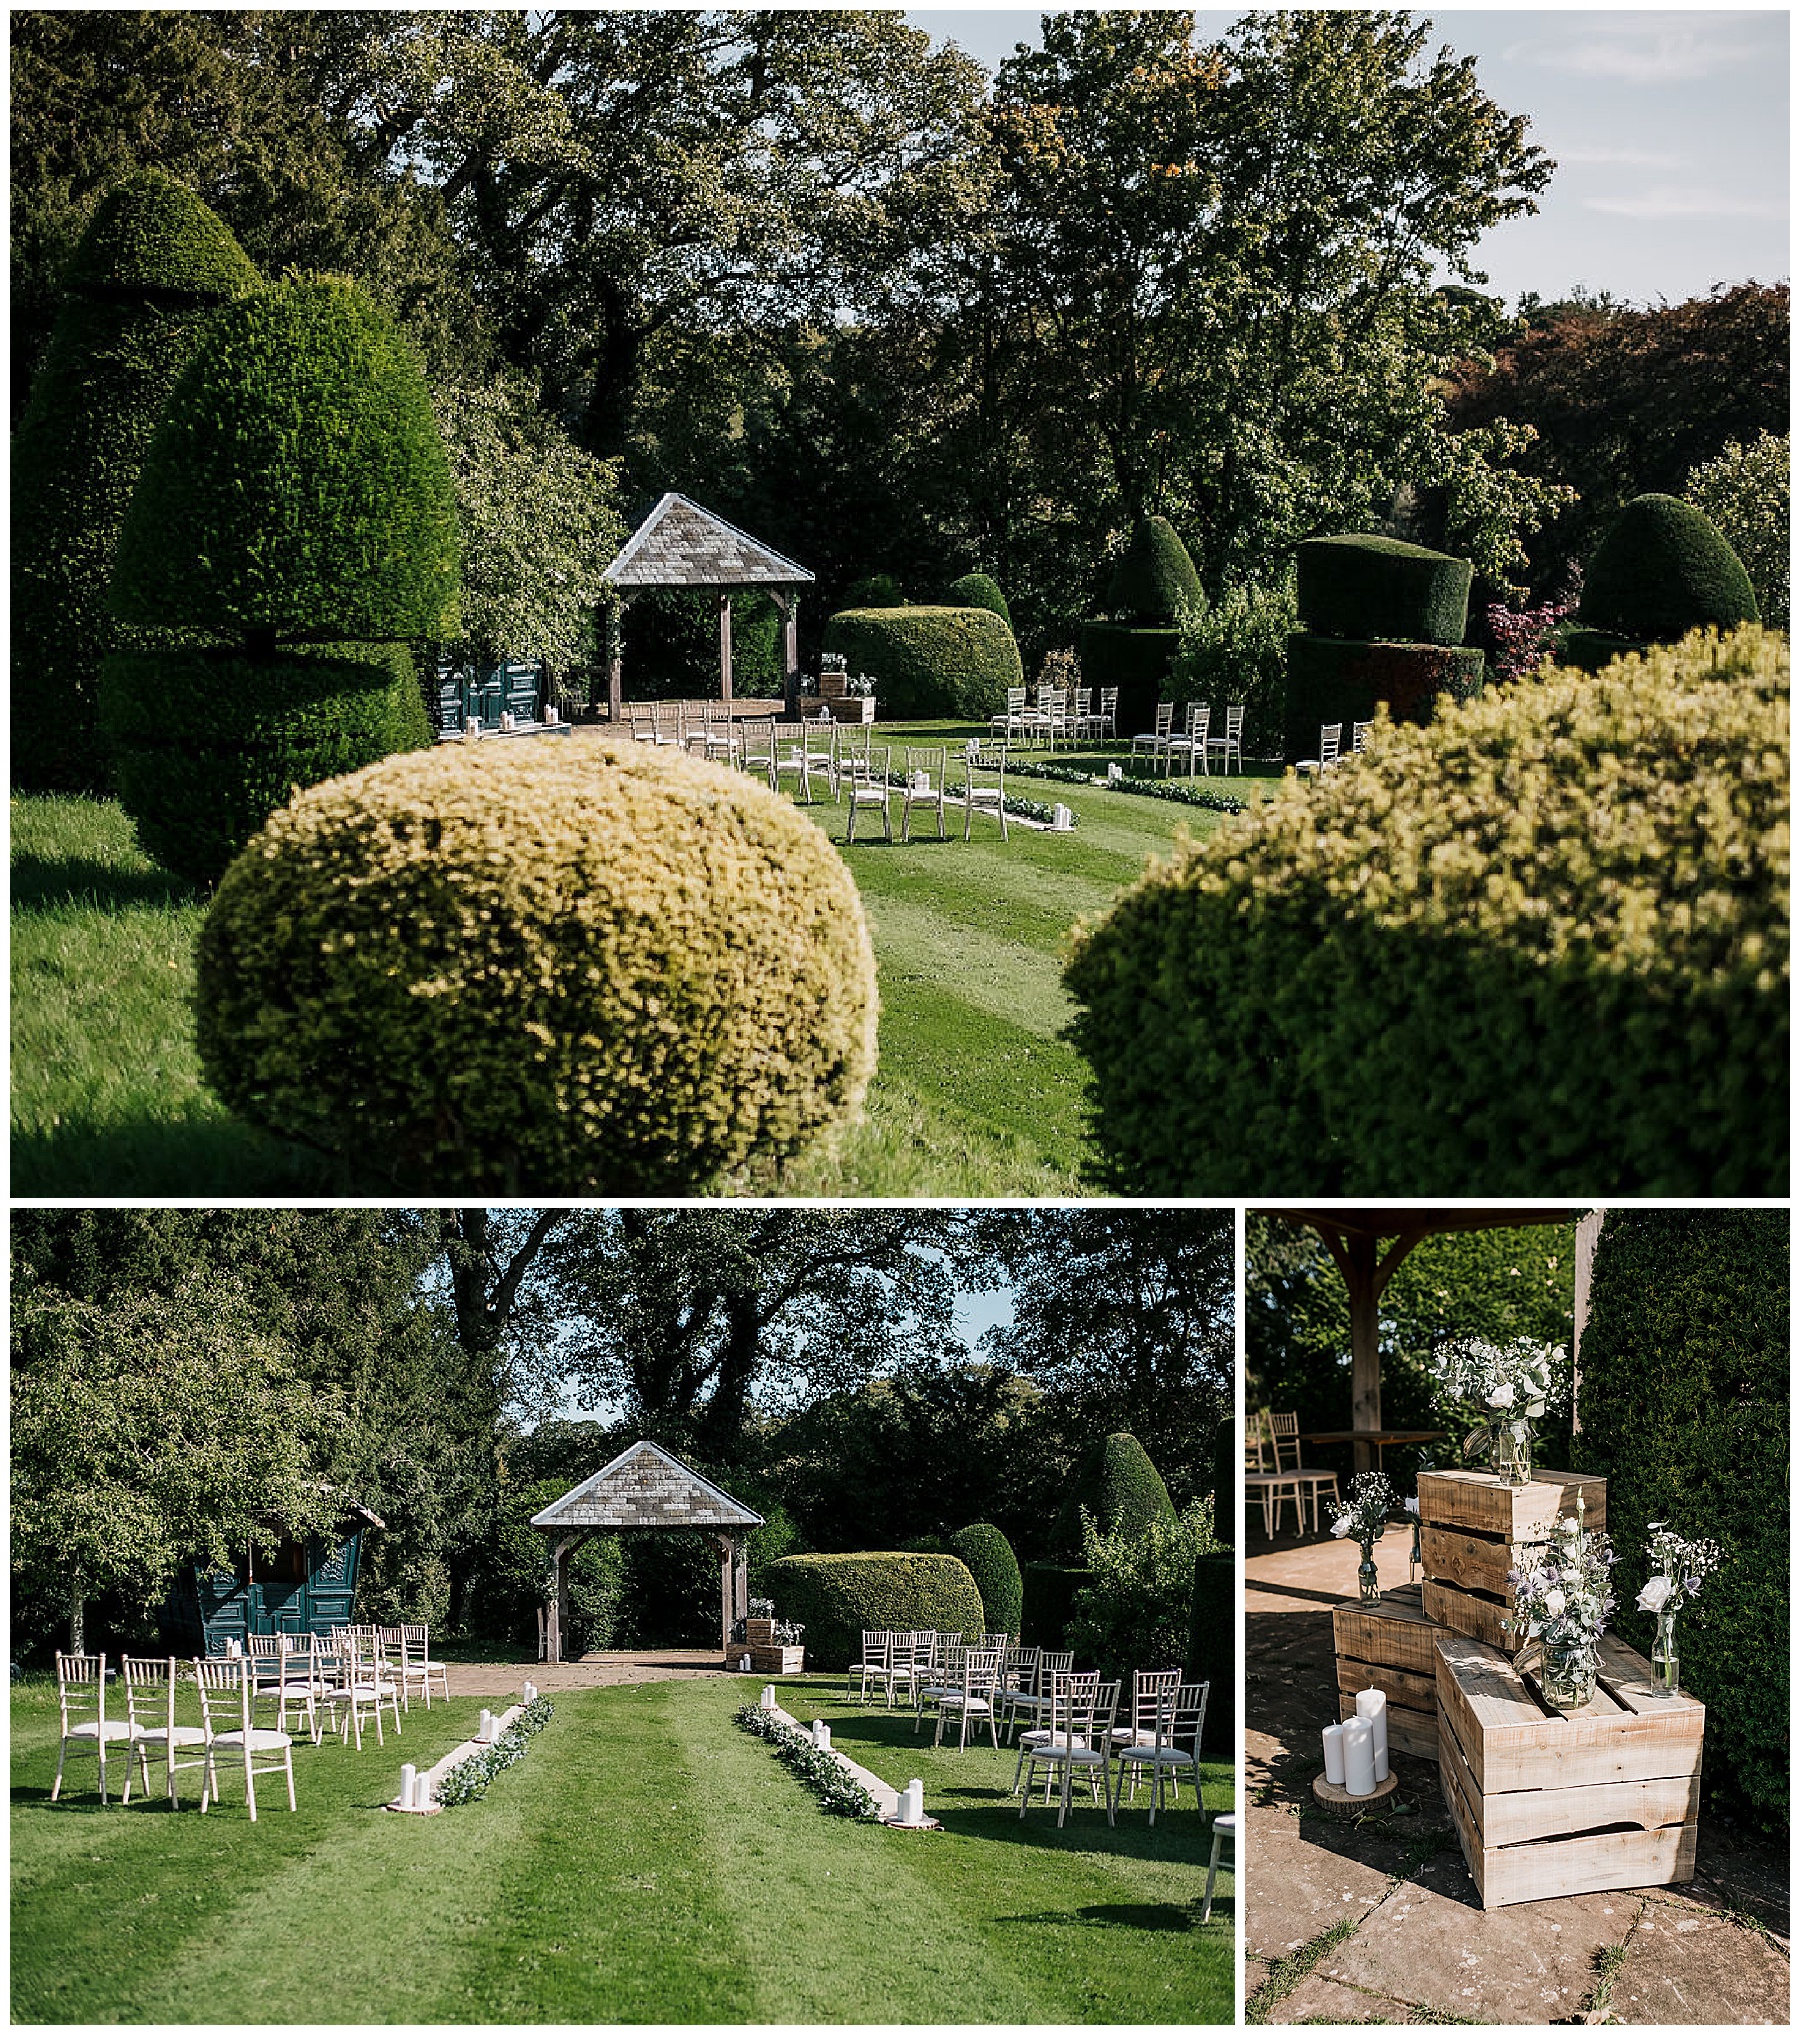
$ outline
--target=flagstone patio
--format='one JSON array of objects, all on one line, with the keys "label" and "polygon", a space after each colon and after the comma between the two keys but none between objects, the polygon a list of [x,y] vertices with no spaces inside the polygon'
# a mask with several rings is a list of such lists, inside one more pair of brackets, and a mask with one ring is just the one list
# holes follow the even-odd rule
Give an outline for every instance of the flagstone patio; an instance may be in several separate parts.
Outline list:
[{"label": "flagstone patio", "polygon": [[[1791,2019],[1786,1854],[1703,1812],[1696,1877],[1691,1885],[1557,1898],[1483,1912],[1444,1807],[1434,1763],[1396,1753],[1395,1814],[1354,1823],[1336,1820],[1314,1806],[1310,1783],[1322,1765],[1319,1731],[1337,1716],[1331,1604],[1356,1593],[1356,1545],[1254,1536],[1246,1563],[1246,1992],[1253,2019],[1276,2023],[1477,2022],[1512,2024],[1785,2024]],[[1410,1534],[1392,1530],[1375,1551],[1384,1589],[1407,1582]]]}]

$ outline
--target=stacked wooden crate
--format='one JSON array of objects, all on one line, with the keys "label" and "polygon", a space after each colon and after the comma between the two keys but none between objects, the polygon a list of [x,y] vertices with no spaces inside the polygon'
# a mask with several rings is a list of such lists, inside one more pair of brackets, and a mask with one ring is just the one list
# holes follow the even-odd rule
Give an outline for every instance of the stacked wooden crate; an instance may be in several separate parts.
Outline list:
[{"label": "stacked wooden crate", "polygon": [[1332,1610],[1341,1717],[1354,1716],[1358,1691],[1376,1687],[1386,1696],[1389,1746],[1435,1761],[1438,1756],[1435,1635],[1440,1629],[1425,1615],[1419,1585],[1412,1584],[1384,1592],[1379,1604],[1342,1601]]},{"label": "stacked wooden crate", "polygon": [[795,1675],[802,1673],[804,1668],[804,1647],[800,1645],[783,1645],[775,1639],[775,1620],[751,1618],[745,1621],[746,1642],[750,1655],[752,1672],[760,1674]]},{"label": "stacked wooden crate", "polygon": [[1705,1712],[1692,1698],[1659,1696],[1643,1659],[1609,1634],[1599,1642],[1599,1672],[1594,1699],[1580,1711],[1560,1712],[1545,1704],[1533,1673],[1520,1671],[1503,1653],[1458,1633],[1441,1631],[1436,1636],[1440,1776],[1467,1863],[1485,1908],[1569,1894],[1686,1882],[1693,1877]]},{"label": "stacked wooden crate", "polygon": [[1424,1612],[1434,1623],[1512,1654],[1523,1644],[1504,1626],[1513,1602],[1505,1577],[1543,1543],[1558,1517],[1573,1517],[1581,1499],[1585,1527],[1596,1532],[1605,1527],[1605,1479],[1540,1469],[1525,1486],[1508,1486],[1486,1471],[1421,1471],[1418,1477]]}]

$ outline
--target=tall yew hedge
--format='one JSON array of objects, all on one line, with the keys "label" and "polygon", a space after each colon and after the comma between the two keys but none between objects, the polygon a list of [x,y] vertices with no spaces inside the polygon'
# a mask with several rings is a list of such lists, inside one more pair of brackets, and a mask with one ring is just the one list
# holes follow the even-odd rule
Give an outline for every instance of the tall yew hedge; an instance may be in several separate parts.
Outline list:
[{"label": "tall yew hedge", "polygon": [[1650,1521],[1665,1522],[1685,1537],[1717,1540],[1723,1563],[1677,1620],[1683,1686],[1707,1705],[1705,1770],[1712,1789],[1722,1784],[1764,1820],[1787,1822],[1789,1794],[1789,1215],[1780,1209],[1607,1209],[1596,1252],[1588,1317],[1580,1342],[1575,1468],[1607,1476],[1607,1525],[1618,1555],[1616,1629],[1647,1657],[1655,1621],[1634,1606],[1649,1571],[1645,1551]]}]

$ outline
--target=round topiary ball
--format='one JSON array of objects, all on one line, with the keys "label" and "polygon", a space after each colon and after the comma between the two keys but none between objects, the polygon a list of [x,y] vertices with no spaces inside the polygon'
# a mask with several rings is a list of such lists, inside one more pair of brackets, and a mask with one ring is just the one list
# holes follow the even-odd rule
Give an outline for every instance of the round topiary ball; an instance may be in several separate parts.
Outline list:
[{"label": "round topiary ball", "polygon": [[726,768],[637,746],[566,738],[450,745],[392,758],[303,792],[272,818],[224,876],[202,932],[198,955],[198,1045],[206,1074],[223,1101],[248,1120],[414,1186],[475,1191],[690,1193],[754,1161],[784,1161],[856,1109],[876,1062],[877,995],[873,955],[858,894],[836,849],[794,806]]},{"label": "round topiary ball", "polygon": [[947,605],[985,608],[999,616],[1011,629],[1012,619],[1009,606],[999,584],[989,575],[980,571],[971,571],[955,581],[948,590]]},{"label": "round topiary ball", "polygon": [[1648,493],[1628,501],[1601,541],[1587,572],[1577,620],[1586,628],[1642,643],[1677,641],[1693,630],[1709,626],[1724,630],[1759,619],[1756,598],[1744,567],[1714,523],[1696,506],[1666,494]]},{"label": "round topiary ball", "polygon": [[1080,1513],[1086,1510],[1101,1533],[1143,1534],[1154,1521],[1172,1522],[1177,1517],[1165,1483],[1142,1444],[1126,1430],[1093,1443],[1081,1459],[1064,1494],[1050,1538],[1050,1553],[1077,1560],[1086,1558]]},{"label": "round topiary ball", "polygon": [[1169,626],[1178,623],[1183,606],[1203,606],[1205,598],[1197,570],[1185,545],[1168,520],[1159,515],[1139,519],[1113,573],[1107,596],[1107,611],[1114,619],[1144,626]]}]

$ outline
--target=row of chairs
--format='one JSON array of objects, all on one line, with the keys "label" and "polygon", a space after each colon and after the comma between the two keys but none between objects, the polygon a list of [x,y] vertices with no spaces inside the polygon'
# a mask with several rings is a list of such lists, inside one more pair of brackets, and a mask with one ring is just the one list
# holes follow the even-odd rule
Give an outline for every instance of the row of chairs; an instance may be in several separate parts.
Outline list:
[{"label": "row of chairs", "polygon": [[1160,760],[1165,776],[1171,773],[1176,759],[1186,756],[1189,777],[1203,771],[1210,775],[1210,757],[1215,751],[1220,754],[1222,770],[1229,771],[1234,753],[1240,773],[1244,765],[1241,738],[1246,709],[1242,703],[1226,707],[1224,733],[1211,733],[1211,705],[1189,701],[1181,730],[1174,727],[1175,703],[1162,702],[1157,705],[1153,730],[1133,736],[1133,756],[1146,755],[1153,767]]},{"label": "row of chairs", "polygon": [[1043,1769],[1046,1807],[1060,1778],[1059,1829],[1067,1819],[1076,1772],[1086,1773],[1096,1806],[1106,1807],[1109,1826],[1114,1824],[1129,1771],[1133,1804],[1139,1782],[1147,1770],[1153,1783],[1148,1823],[1153,1826],[1166,1789],[1178,1801],[1180,1774],[1188,1773],[1203,1817],[1205,1809],[1198,1782],[1199,1747],[1210,1684],[1183,1684],[1179,1669],[1135,1673],[1126,1722],[1116,1722],[1122,1683],[1102,1681],[1098,1671],[1059,1671],[1048,1679],[1048,1725],[1023,1732],[1012,1792],[1023,1791],[1019,1816],[1024,1817],[1038,1769]]},{"label": "row of chairs", "polygon": [[1273,1538],[1282,1505],[1292,1503],[1297,1534],[1307,1532],[1306,1511],[1310,1504],[1312,1529],[1317,1530],[1321,1492],[1327,1492],[1335,1505],[1340,1497],[1336,1472],[1302,1465],[1297,1412],[1265,1409],[1254,1411],[1246,1422],[1244,1439],[1246,1495],[1260,1496],[1266,1536]]},{"label": "row of chairs", "polygon": [[[1320,756],[1300,761],[1294,766],[1299,773],[1316,778],[1339,766],[1343,758],[1341,751],[1344,723],[1322,724],[1320,732]],[[1373,721],[1352,723],[1352,754],[1363,753]]]},{"label": "row of chairs", "polygon": [[1079,741],[1115,739],[1119,687],[1100,687],[1098,707],[1094,706],[1093,688],[1070,689],[1039,685],[1035,705],[1029,704],[1029,687],[1008,687],[1004,712],[991,716],[991,733],[1004,739],[1043,744],[1053,751],[1058,738]]},{"label": "row of chairs", "polygon": [[[176,1774],[191,1768],[204,1768],[200,1808],[218,1800],[217,1769],[220,1759],[244,1766],[249,1814],[256,1820],[255,1777],[282,1772],[293,1809],[292,1748],[301,1725],[316,1747],[328,1725],[361,1752],[365,1717],[374,1724],[378,1746],[386,1744],[381,1710],[389,1709],[397,1736],[415,1688],[431,1704],[434,1682],[448,1701],[445,1665],[430,1660],[427,1627],[341,1627],[329,1635],[252,1635],[241,1650],[206,1658],[124,1656],[119,1670],[126,1698],[126,1716],[107,1716],[109,1676],[105,1654],[56,1654],[62,1744],[50,1799],[58,1800],[70,1752],[96,1756],[101,1804],[108,1804],[108,1751],[122,1751],[127,1762],[121,1800],[129,1804],[134,1756],[148,1795],[151,1752],[160,1754],[170,1806],[176,1805]],[[190,1683],[199,1695],[199,1723],[178,1720],[177,1695]],[[258,1723],[258,1705],[273,1705],[273,1724]],[[256,1764],[264,1754],[280,1754],[279,1764]]]}]

